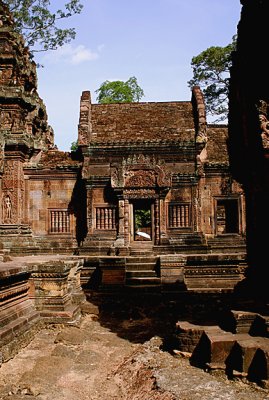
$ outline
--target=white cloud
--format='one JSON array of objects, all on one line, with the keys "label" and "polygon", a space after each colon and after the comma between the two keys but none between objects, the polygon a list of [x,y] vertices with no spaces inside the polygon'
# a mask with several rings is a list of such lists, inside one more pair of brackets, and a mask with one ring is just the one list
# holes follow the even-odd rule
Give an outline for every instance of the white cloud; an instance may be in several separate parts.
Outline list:
[{"label": "white cloud", "polygon": [[51,63],[55,63],[64,62],[70,64],[77,65],[84,62],[96,60],[99,56],[99,53],[103,45],[98,47],[98,52],[95,52],[87,48],[83,45],[79,45],[75,47],[71,44],[67,44],[56,50],[48,52],[44,57],[43,60]]}]

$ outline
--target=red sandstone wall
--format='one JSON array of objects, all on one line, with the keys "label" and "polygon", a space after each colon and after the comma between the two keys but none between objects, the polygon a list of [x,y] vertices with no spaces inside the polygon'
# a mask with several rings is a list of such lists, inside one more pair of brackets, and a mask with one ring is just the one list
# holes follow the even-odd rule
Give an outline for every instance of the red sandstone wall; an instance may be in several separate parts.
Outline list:
[{"label": "red sandstone wall", "polygon": [[[76,181],[76,176],[66,179],[66,175],[62,180],[61,177],[53,177],[53,178],[41,176],[43,177],[40,179],[27,179],[28,204],[27,211],[31,227],[35,235],[45,235],[49,233],[49,209],[68,210]],[[71,224],[70,235],[75,236],[75,223],[74,216],[71,214]]]}]

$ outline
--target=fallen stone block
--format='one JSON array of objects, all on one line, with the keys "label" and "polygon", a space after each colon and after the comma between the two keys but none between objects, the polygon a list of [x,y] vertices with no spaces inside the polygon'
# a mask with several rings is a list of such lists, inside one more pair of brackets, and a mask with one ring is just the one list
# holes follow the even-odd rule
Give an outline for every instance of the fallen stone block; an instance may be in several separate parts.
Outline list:
[{"label": "fallen stone block", "polygon": [[232,333],[221,331],[204,331],[197,345],[194,350],[190,359],[191,364],[207,370],[211,370],[216,369],[226,370],[226,360],[229,356],[230,352],[236,341],[236,336]]},{"label": "fallen stone block", "polygon": [[238,337],[236,342],[232,348],[230,353],[226,361],[226,367],[227,375],[231,378],[240,374],[243,377],[247,377],[249,369],[254,357],[257,350],[260,346],[266,345],[266,339],[262,338],[254,338],[248,335],[239,339]]},{"label": "fallen stone block", "polygon": [[265,344],[260,344],[259,347],[255,353],[253,358],[248,369],[248,380],[255,382],[260,385],[266,387],[268,387],[269,377],[269,347],[268,342],[265,346]]},{"label": "fallen stone block", "polygon": [[206,331],[211,332],[221,332],[221,329],[217,326],[214,325],[210,326],[195,325],[187,321],[178,321],[176,324],[175,335],[174,335],[176,343],[176,348],[181,351],[186,352],[190,352],[192,353],[199,342],[203,333]]}]

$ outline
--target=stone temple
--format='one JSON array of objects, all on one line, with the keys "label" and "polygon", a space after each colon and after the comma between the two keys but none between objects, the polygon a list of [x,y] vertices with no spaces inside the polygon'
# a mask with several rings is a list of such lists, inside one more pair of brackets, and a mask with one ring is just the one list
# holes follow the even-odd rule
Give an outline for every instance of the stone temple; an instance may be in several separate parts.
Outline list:
[{"label": "stone temple", "polygon": [[93,285],[96,290],[132,292],[138,290],[149,292],[165,293],[218,295],[232,294],[244,279],[247,265],[246,233],[247,229],[245,185],[240,174],[232,174],[228,149],[228,126],[207,123],[203,94],[199,87],[193,87],[189,101],[112,104],[92,104],[90,91],[85,90],[80,97],[80,114],[78,130],[78,150],[64,153],[55,147],[52,127],[48,126],[46,108],[38,94],[36,67],[21,36],[15,32],[12,18],[4,5],[0,2],[0,256],[2,260],[0,271],[0,332],[3,339],[3,359],[7,359],[15,350],[8,346],[24,325],[22,333],[33,328],[37,320],[54,321],[70,321],[77,317],[84,294],[82,288],[89,291]]},{"label": "stone temple", "polygon": [[[194,272],[193,281],[201,280],[191,285],[210,287],[207,264],[214,268],[214,274],[222,283],[211,283],[221,288],[231,288],[240,277],[240,267],[244,264],[245,242],[245,202],[242,186],[231,177],[227,149],[227,126],[207,125],[203,95],[198,87],[193,88],[191,101],[179,101],[163,103],[92,104],[89,91],[83,91],[80,102],[80,114],[78,134],[78,151],[73,153],[59,151],[54,144],[53,131],[47,122],[46,109],[37,92],[36,70],[21,37],[15,33],[10,19],[2,17],[1,30],[1,99],[1,209],[0,242],[3,250],[11,255],[65,253],[92,256],[117,256],[123,265],[129,256],[150,256],[160,260],[160,277],[165,281],[192,281],[190,268],[206,265],[200,277]],[[224,267],[222,258],[224,253],[225,263],[229,253],[233,254],[232,266]]]}]

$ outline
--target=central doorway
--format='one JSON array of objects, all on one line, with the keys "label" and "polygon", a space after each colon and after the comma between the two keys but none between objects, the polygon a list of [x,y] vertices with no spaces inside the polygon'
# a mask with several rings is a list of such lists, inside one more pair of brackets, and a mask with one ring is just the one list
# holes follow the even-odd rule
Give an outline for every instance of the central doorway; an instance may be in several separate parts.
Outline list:
[{"label": "central doorway", "polygon": [[135,200],[133,203],[133,219],[132,223],[133,227],[133,235],[134,241],[153,241],[152,235],[153,231],[152,226],[152,202],[149,200]]}]

